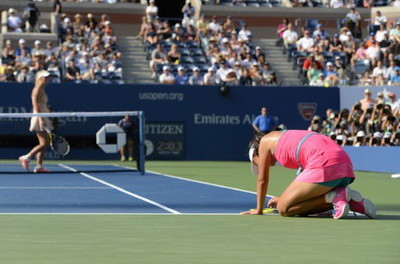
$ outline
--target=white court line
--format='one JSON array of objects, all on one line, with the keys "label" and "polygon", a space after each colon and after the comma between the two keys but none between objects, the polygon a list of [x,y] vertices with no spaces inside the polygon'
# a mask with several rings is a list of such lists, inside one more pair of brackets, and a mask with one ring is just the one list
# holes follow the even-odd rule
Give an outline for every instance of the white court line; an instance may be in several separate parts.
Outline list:
[{"label": "white court line", "polygon": [[230,216],[235,215],[239,216],[241,214],[237,213],[182,213],[178,214],[164,213],[0,213],[0,215],[79,215],[100,215],[121,216],[130,216],[128,215],[137,216],[177,216],[194,215],[203,216],[201,215],[208,216]]},{"label": "white court line", "polygon": [[0,187],[0,189],[33,189],[31,190],[39,189],[37,190],[44,189],[51,189],[60,190],[64,189],[71,190],[77,189],[75,190],[110,190],[113,188],[107,187],[45,187],[47,186],[38,187],[26,186],[28,187],[20,186],[16,187],[10,186],[2,186],[4,187]]},{"label": "white court line", "polygon": [[[181,214],[181,213],[177,211],[163,205],[151,200],[141,196],[128,191],[124,189],[112,184],[105,181],[97,178],[86,173],[81,172],[80,174],[85,177],[94,181],[98,182],[102,184],[110,187],[128,195],[141,200],[145,202],[149,203],[162,209],[174,214]],[[78,172],[77,170],[71,167],[67,166],[63,164],[57,164],[60,166],[64,168],[74,172]]]},{"label": "white court line", "polygon": [[[178,179],[180,180],[192,182],[207,185],[217,187],[227,189],[238,191],[253,194],[257,194],[256,192],[240,189],[217,184],[210,183],[201,181],[184,178],[167,174],[160,173],[146,170],[146,172],[148,172],[162,176],[164,176],[170,178]],[[268,195],[267,196],[267,197],[271,198],[274,196]]]},{"label": "white court line", "polygon": [[[212,186],[221,188],[233,190],[237,191],[242,192],[253,194],[257,194],[256,192],[250,191],[232,187],[206,182],[190,179],[180,177],[162,173],[146,170],[146,172],[147,172],[158,175],[181,180],[186,181]],[[114,164],[113,166],[118,167],[124,168],[129,170],[133,170],[137,171],[135,169]],[[271,197],[275,197],[271,195],[266,195],[266,197],[273,198]]]},{"label": "white court line", "polygon": [[[167,174],[157,172],[146,170],[146,172],[147,172],[158,175],[181,180],[186,181],[202,184],[216,187],[233,190],[248,193],[253,194],[257,194],[256,192],[240,189],[217,184],[210,183],[201,181],[184,178]],[[124,168],[130,170],[135,170],[135,169],[114,164],[113,166],[118,167]],[[274,197],[275,196],[268,195],[266,196],[270,198]]]}]

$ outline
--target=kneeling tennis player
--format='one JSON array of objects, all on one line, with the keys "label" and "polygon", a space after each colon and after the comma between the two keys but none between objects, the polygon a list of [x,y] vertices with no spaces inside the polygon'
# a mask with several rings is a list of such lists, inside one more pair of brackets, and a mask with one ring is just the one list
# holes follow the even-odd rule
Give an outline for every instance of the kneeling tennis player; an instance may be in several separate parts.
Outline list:
[{"label": "kneeling tennis player", "polygon": [[281,216],[301,216],[329,211],[333,209],[332,214],[334,219],[344,218],[350,210],[364,214],[371,218],[375,217],[376,213],[375,208],[371,201],[362,197],[360,193],[347,187],[355,178],[351,161],[348,155],[338,144],[328,137],[311,131],[295,130],[288,130],[284,131],[276,131],[266,134],[256,134],[252,140],[249,152],[249,156],[253,173],[258,175],[257,186],[257,210],[244,212],[241,214],[262,214],[267,192],[270,173],[269,168],[279,162],[282,166],[287,168],[298,169],[298,175],[292,183],[285,190],[280,197],[274,197],[269,200],[268,206],[277,208]]}]

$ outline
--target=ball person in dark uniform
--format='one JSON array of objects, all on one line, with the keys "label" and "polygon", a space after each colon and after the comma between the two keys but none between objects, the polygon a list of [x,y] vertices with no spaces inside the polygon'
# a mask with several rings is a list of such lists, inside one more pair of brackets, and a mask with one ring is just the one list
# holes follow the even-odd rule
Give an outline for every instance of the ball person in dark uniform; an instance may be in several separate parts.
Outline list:
[{"label": "ball person in dark uniform", "polygon": [[133,161],[133,156],[134,136],[134,132],[135,130],[134,125],[135,125],[133,121],[131,116],[127,115],[122,119],[118,122],[118,126],[122,128],[124,131],[126,135],[126,142],[127,142],[120,150],[121,157],[121,161],[127,161],[126,156],[125,154],[127,150],[128,152],[128,159],[129,161]]}]

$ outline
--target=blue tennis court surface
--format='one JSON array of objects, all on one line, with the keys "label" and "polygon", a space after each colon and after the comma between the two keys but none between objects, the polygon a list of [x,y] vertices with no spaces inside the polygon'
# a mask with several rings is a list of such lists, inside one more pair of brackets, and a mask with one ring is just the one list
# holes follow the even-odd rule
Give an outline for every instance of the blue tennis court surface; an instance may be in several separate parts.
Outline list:
[{"label": "blue tennis court surface", "polygon": [[57,173],[35,174],[0,174],[0,213],[92,213],[137,214],[183,214],[187,213],[210,214],[236,214],[254,207],[256,203],[256,197],[254,193],[221,186],[198,182],[161,174],[147,172],[145,176],[133,171],[131,172],[96,173]]}]

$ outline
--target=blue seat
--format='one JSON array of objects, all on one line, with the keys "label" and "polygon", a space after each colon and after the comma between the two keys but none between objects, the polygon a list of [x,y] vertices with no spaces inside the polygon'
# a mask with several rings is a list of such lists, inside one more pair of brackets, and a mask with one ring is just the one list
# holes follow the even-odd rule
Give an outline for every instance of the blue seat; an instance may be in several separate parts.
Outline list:
[{"label": "blue seat", "polygon": [[183,49],[179,49],[179,53],[180,51],[181,55],[184,54],[187,56],[190,56],[191,53],[189,49],[185,48],[181,48]]},{"label": "blue seat", "polygon": [[181,63],[192,63],[195,61],[190,57],[181,57],[180,60]]},{"label": "blue seat", "polygon": [[246,3],[242,2],[238,2],[233,5],[237,6],[246,7]]},{"label": "blue seat", "polygon": [[179,49],[186,48],[187,48],[187,46],[185,42],[177,42],[174,44],[178,45]]},{"label": "blue seat", "polygon": [[362,61],[360,60],[356,62],[354,68],[355,74],[360,75],[361,73],[361,75],[365,73],[365,72],[368,68],[368,66]]},{"label": "blue seat", "polygon": [[208,72],[208,68],[211,66],[207,64],[196,64],[196,65],[200,70],[201,73],[206,73]]},{"label": "blue seat", "polygon": [[259,7],[259,2],[258,4],[257,0],[247,0],[246,3],[247,6],[252,7]]},{"label": "blue seat", "polygon": [[206,64],[207,62],[206,58],[198,56],[199,57],[194,57],[194,62],[197,64]]},{"label": "blue seat", "polygon": [[189,64],[185,64],[183,65],[187,73],[188,72],[192,72],[192,70],[195,66],[195,64],[191,63],[187,63]]},{"label": "blue seat", "polygon": [[194,48],[190,49],[190,52],[192,56],[199,56],[199,55],[203,56],[203,52],[202,49],[198,48]]},{"label": "blue seat", "polygon": [[161,44],[163,48],[167,47],[171,47],[172,43],[173,42],[167,41],[163,41]]},{"label": "blue seat", "polygon": [[318,19],[306,19],[305,28],[309,29],[312,33],[314,31],[319,23]]},{"label": "blue seat", "polygon": [[186,43],[189,48],[199,48],[199,43],[194,41],[187,41]]}]

